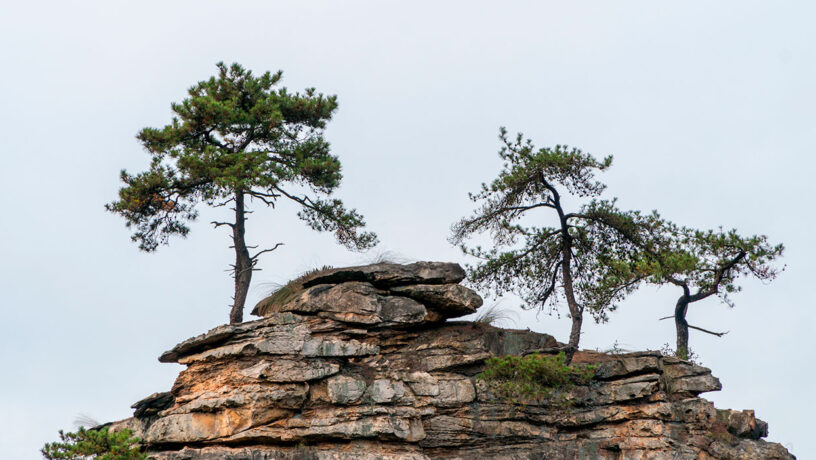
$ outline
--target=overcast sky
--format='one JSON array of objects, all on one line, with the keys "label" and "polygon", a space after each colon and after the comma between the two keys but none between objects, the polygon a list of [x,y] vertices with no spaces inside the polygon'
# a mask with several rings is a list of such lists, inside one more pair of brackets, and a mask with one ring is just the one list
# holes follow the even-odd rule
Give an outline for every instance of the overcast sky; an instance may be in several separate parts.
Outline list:
[{"label": "overcast sky", "polygon": [[[364,214],[382,242],[379,248],[413,260],[467,261],[446,241],[451,223],[473,209],[466,195],[499,173],[497,128],[522,131],[539,145],[569,144],[599,156],[615,155],[614,166],[602,177],[622,208],[657,210],[678,223],[705,228],[735,227],[745,234],[763,233],[786,246],[786,271],[773,283],[746,282],[733,310],[712,299],[690,307],[690,323],[731,333],[720,339],[691,331],[691,346],[722,381],[723,391],[706,395],[721,408],[752,409],[770,424],[770,440],[783,443],[802,459],[816,457],[812,434],[814,307],[813,183],[816,110],[816,8],[812,2],[696,1],[474,2],[226,2],[200,1],[6,2],[0,15],[1,101],[0,120],[0,363],[0,459],[40,459],[38,449],[83,413],[105,422],[131,416],[130,404],[151,393],[168,390],[182,366],[157,363],[158,355],[178,342],[226,322],[232,282],[224,271],[232,261],[226,231],[205,224],[218,214],[205,209],[188,237],[149,255],[138,251],[120,217],[104,212],[103,205],[117,197],[119,170],[141,171],[149,159],[133,136],[142,128],[170,122],[170,102],[182,100],[188,87],[214,74],[216,61],[238,62],[257,72],[284,70],[283,84],[294,91],[308,87],[339,96],[339,110],[325,133],[343,164],[344,184],[337,195]],[[248,224],[248,241],[264,245],[285,242],[285,246],[263,259],[250,294],[250,306],[268,292],[270,282],[282,282],[316,265],[348,265],[373,257],[344,251],[329,235],[312,232],[296,219],[290,206],[257,210]],[[606,325],[585,324],[582,346],[589,348],[655,349],[674,341],[673,323],[657,319],[671,313],[677,290],[645,288],[625,302]],[[546,332],[566,342],[569,320],[528,312],[519,315],[515,326]],[[517,300],[506,298],[501,306],[517,312]]]}]

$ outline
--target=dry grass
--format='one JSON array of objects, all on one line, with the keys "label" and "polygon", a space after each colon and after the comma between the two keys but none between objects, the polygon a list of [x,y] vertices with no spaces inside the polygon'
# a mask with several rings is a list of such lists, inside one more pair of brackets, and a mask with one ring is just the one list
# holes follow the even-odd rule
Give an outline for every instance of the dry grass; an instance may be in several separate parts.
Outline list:
[{"label": "dry grass", "polygon": [[75,428],[79,429],[81,427],[88,429],[101,425],[97,420],[90,416],[86,414],[79,414],[73,423]]},{"label": "dry grass", "polygon": [[305,290],[304,283],[318,276],[326,273],[333,269],[331,265],[313,269],[305,272],[293,279],[282,285],[277,285],[271,293],[257,304],[254,313],[260,316],[265,316],[269,313],[279,310],[283,306],[294,299]]},{"label": "dry grass", "polygon": [[479,324],[487,324],[496,326],[503,323],[510,322],[515,325],[518,316],[517,313],[509,309],[501,307],[499,303],[497,302],[482,310],[473,321]]},{"label": "dry grass", "polygon": [[364,265],[384,263],[401,264],[411,263],[413,260],[393,251],[377,251],[372,255],[361,261],[358,265]]},{"label": "dry grass", "polygon": [[604,349],[596,348],[596,351],[602,353],[615,355],[629,353],[633,352],[634,350],[630,348],[623,348],[627,344],[623,344],[616,340],[611,346]]}]

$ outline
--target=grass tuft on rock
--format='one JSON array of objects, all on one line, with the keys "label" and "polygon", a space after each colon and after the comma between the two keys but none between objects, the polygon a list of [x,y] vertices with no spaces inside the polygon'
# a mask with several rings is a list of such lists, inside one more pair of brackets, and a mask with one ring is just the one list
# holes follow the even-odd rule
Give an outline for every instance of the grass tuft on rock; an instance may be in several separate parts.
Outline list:
[{"label": "grass tuft on rock", "polygon": [[333,267],[327,265],[322,267],[309,270],[299,276],[276,288],[265,298],[258,303],[253,313],[261,316],[265,316],[269,313],[277,311],[285,305],[295,299],[301,293],[305,290],[304,286],[309,280],[333,270]]},{"label": "grass tuft on rock", "polygon": [[517,356],[511,355],[486,359],[486,369],[476,377],[484,381],[493,394],[511,403],[526,402],[540,402],[552,398],[556,392],[569,390],[575,385],[587,385],[595,375],[596,365],[567,365],[565,355],[562,351],[557,355],[543,355],[536,353],[525,356]]},{"label": "grass tuft on rock", "polygon": [[516,313],[506,308],[500,307],[499,303],[495,303],[486,308],[483,308],[473,322],[479,324],[483,324],[497,326],[500,324],[508,322],[515,324],[517,317]]}]

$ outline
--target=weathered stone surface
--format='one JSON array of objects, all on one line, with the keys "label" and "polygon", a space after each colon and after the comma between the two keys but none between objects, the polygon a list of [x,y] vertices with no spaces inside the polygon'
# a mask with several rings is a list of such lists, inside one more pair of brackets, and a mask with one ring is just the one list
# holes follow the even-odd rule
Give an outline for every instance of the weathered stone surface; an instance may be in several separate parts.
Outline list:
[{"label": "weathered stone surface", "polygon": [[111,430],[132,429],[152,458],[166,460],[221,459],[313,460],[346,459],[618,459],[793,459],[780,445],[762,441],[769,428],[750,411],[718,410],[697,394],[722,387],[709,369],[654,352],[619,354],[578,351],[573,362],[596,365],[597,372],[589,384],[558,390],[545,398],[528,400],[521,396],[511,399],[495,396],[479,375],[487,358],[509,354],[554,353],[562,346],[550,335],[465,322],[443,323],[444,319],[474,311],[482,301],[475,293],[456,284],[464,273],[456,264],[419,263],[407,265],[383,264],[334,270],[316,278],[296,297],[263,319],[232,326],[222,326],[183,342],[161,356],[162,361],[186,364],[169,392],[157,393],[134,404],[135,417],[111,424]]},{"label": "weathered stone surface", "polygon": [[411,372],[402,379],[409,384],[409,386],[413,393],[419,396],[438,396],[440,393],[439,380],[426,372]]},{"label": "weathered stone surface", "polygon": [[[260,320],[248,322],[237,325],[221,325],[201,335],[183,341],[170,350],[163,353],[159,358],[159,362],[179,362],[180,358],[187,356],[201,353],[216,347],[230,339],[249,333],[256,332],[270,326],[282,326],[302,323],[305,318],[289,313],[274,313],[268,317]],[[286,338],[265,334],[270,340],[280,342]],[[279,328],[276,330],[285,332],[287,328]]]},{"label": "weathered stone surface", "polygon": [[175,396],[170,392],[163,392],[161,393],[154,393],[147,397],[133,404],[131,408],[135,409],[134,416],[137,417],[153,415],[173,405],[175,401]]},{"label": "weathered stone surface", "polygon": [[[473,323],[461,323],[423,331],[415,340],[402,344],[389,353],[364,358],[363,362],[367,365],[378,368],[387,366],[394,369],[431,372],[475,366],[481,366],[485,359],[495,355],[524,354],[554,348],[559,345],[552,336],[526,331],[505,330]],[[391,338],[384,332],[381,347],[401,339],[401,334]]]},{"label": "weathered stone surface", "polygon": [[292,414],[289,410],[272,408],[262,411],[259,417],[256,409],[231,409],[209,413],[205,412],[195,412],[165,415],[146,427],[143,438],[155,444],[166,444],[193,443],[227,437],[251,428],[252,426],[265,424]]},{"label": "weathered stone surface", "polygon": [[432,321],[436,321],[442,318],[436,316],[428,317],[428,311],[423,304],[410,299],[399,297],[386,297],[381,309],[380,316],[384,325],[403,325],[418,324],[427,320]]},{"label": "weathered stone surface", "polygon": [[647,398],[655,393],[660,389],[657,375],[646,375],[646,376],[630,378],[619,381],[613,382],[593,388],[581,387],[570,393],[575,395],[575,401],[584,405],[605,405],[619,403]]},{"label": "weathered stone surface", "polygon": [[223,342],[237,333],[244,330],[243,326],[223,325],[215,328],[201,335],[188,339],[180,343],[170,350],[165,352],[159,357],[159,361],[164,363],[173,362],[177,362],[179,356],[191,353],[201,348],[218,344]]},{"label": "weathered stone surface", "polygon": [[192,448],[186,447],[179,451],[172,451],[157,453],[152,457],[156,460],[328,460],[430,460],[427,456],[421,453],[420,449],[414,446],[397,444],[389,445],[380,443],[358,442],[339,445],[335,443],[313,446],[279,446],[275,447],[263,446],[241,447],[216,446],[200,448]]},{"label": "weathered stone surface", "polygon": [[331,357],[354,356],[360,356],[371,355],[379,353],[379,347],[373,344],[363,343],[355,339],[345,340],[335,339],[315,338],[304,343],[302,349],[302,355],[309,357]]},{"label": "weathered stone surface", "polygon": [[387,404],[396,402],[407,398],[411,399],[412,395],[407,386],[402,381],[387,379],[375,379],[368,388],[367,393],[367,399],[377,404]]},{"label": "weathered stone surface", "polygon": [[719,379],[709,374],[703,375],[692,376],[669,380],[670,390],[674,392],[687,392],[696,395],[705,392],[722,390],[722,386]]},{"label": "weathered stone surface", "polygon": [[284,384],[248,384],[236,389],[231,389],[227,387],[223,387],[216,391],[209,391],[180,397],[176,399],[177,405],[162,412],[162,415],[193,412],[213,412],[224,409],[240,407],[276,407],[288,409],[296,409],[302,407],[308,394],[309,386],[304,383],[288,383]]},{"label": "weathered stone surface", "polygon": [[250,356],[260,354],[281,355],[297,353],[305,346],[307,338],[311,336],[308,326],[300,325],[295,327],[286,327],[282,330],[272,329],[266,331],[264,338],[229,344],[219,347],[206,350],[199,353],[179,357],[177,361],[181,364],[188,364],[200,361],[209,361],[246,355]]},{"label": "weathered stone surface", "polygon": [[380,439],[386,441],[402,440],[408,442],[417,442],[425,437],[421,419],[423,411],[408,407],[394,408],[379,406],[353,406],[340,408],[318,409],[302,415],[288,418],[284,421],[243,431],[232,436],[228,441],[235,442],[291,442],[306,441],[364,439]]},{"label": "weathered stone surface", "polygon": [[381,287],[386,287],[410,284],[437,284],[460,283],[465,277],[465,272],[458,264],[437,262],[419,262],[405,265],[390,263],[382,263],[363,266],[333,269],[304,283],[306,287],[322,284],[334,284],[352,281],[365,281]]},{"label": "weathered stone surface", "polygon": [[262,380],[272,382],[304,382],[323,378],[338,373],[340,369],[339,364],[318,359],[307,360],[280,359],[272,361],[260,361],[255,365],[239,372],[240,374],[251,379]]},{"label": "weathered stone surface", "polygon": [[446,317],[453,318],[474,313],[483,303],[482,298],[475,292],[459,284],[453,284],[435,285],[424,284],[392,287],[389,292],[407,296],[422,303],[427,307],[440,312]]},{"label": "weathered stone surface", "polygon": [[[315,314],[319,312],[332,313],[344,313],[349,314],[348,319],[362,324],[372,324],[380,321],[379,314],[382,308],[383,298],[382,292],[368,283],[360,282],[350,282],[337,285],[326,284],[314,286],[307,289],[291,302],[281,308],[285,311],[292,311],[307,314]],[[354,317],[360,317],[355,321]]]},{"label": "weathered stone surface", "polygon": [[619,356],[614,359],[600,363],[596,373],[596,377],[603,380],[623,377],[632,375],[657,372],[659,368],[659,353],[641,355],[639,354],[624,356]]},{"label": "weathered stone surface", "polygon": [[327,380],[327,390],[330,401],[335,404],[348,404],[358,401],[364,394],[367,386],[365,380],[349,376],[342,375],[338,375]]},{"label": "weathered stone surface", "polygon": [[346,323],[374,326],[382,326],[406,324],[418,324],[424,322],[428,312],[422,304],[409,298],[396,296],[389,296],[368,283],[358,282],[349,282],[336,285],[319,285],[308,288],[290,303],[281,307],[285,311],[289,311],[307,314],[315,314]]},{"label": "weathered stone surface", "polygon": [[474,386],[470,379],[455,375],[446,375],[439,378],[437,383],[438,389],[438,394],[433,397],[432,404],[439,407],[458,407],[470,403],[476,399],[476,391]]},{"label": "weathered stone surface", "polygon": [[768,427],[767,423],[755,417],[753,410],[738,411],[732,410],[717,410],[718,420],[723,420],[729,433],[741,438],[754,439],[760,439],[768,435]]}]

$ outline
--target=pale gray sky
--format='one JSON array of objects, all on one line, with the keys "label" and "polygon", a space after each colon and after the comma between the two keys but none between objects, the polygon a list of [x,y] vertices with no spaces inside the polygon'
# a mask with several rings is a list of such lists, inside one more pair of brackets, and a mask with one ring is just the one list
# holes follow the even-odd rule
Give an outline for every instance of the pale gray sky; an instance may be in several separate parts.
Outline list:
[{"label": "pale gray sky", "polygon": [[[811,2],[703,1],[468,2],[223,2],[195,1],[6,2],[0,15],[1,88],[0,133],[0,363],[0,459],[37,459],[39,448],[82,413],[103,421],[129,417],[131,403],[153,392],[168,390],[181,366],[157,363],[157,355],[180,341],[226,321],[232,282],[224,271],[231,260],[226,233],[206,225],[213,213],[205,210],[189,236],[151,254],[139,253],[119,217],[105,213],[102,206],[116,197],[119,169],[142,170],[149,160],[133,136],[144,126],[160,126],[170,120],[169,103],[183,99],[187,87],[213,74],[216,61],[238,62],[258,72],[281,69],[290,90],[311,86],[339,96],[340,107],[326,134],[343,163],[345,178],[339,196],[364,214],[382,241],[380,248],[417,260],[466,261],[446,240],[451,223],[472,209],[466,195],[499,172],[497,127],[523,131],[539,145],[571,144],[599,156],[615,154],[615,166],[602,177],[622,207],[659,211],[679,223],[702,227],[733,226],[745,233],[764,233],[787,246],[785,273],[770,286],[748,281],[733,311],[713,300],[691,307],[692,324],[731,331],[722,340],[692,332],[691,345],[724,384],[724,391],[707,395],[721,408],[752,409],[770,424],[770,439],[784,444],[801,458],[816,457],[808,418],[813,389],[812,342],[816,328],[814,305],[813,181],[816,109],[816,6]],[[249,239],[262,244],[284,241],[287,245],[264,259],[251,292],[250,304],[265,294],[264,282],[281,282],[315,265],[357,263],[369,256],[345,252],[327,235],[307,231],[287,205],[275,211],[257,210],[249,224]],[[583,347],[659,348],[673,339],[673,324],[657,319],[670,313],[677,291],[645,289],[627,301],[605,326],[586,325]],[[567,320],[525,312],[516,324],[567,339]],[[514,309],[517,301],[507,298],[502,305]]]}]

